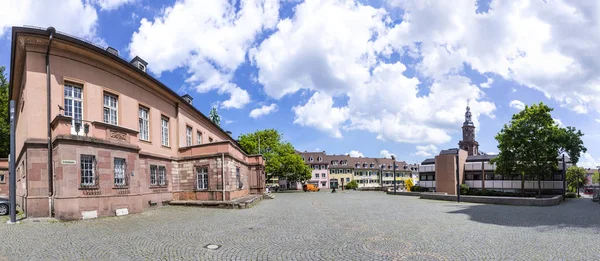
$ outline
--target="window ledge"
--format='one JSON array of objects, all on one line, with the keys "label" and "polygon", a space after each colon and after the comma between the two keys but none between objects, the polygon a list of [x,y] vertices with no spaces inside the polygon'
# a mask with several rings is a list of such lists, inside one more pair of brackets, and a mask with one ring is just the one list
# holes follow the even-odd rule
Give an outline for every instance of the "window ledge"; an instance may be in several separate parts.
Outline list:
[{"label": "window ledge", "polygon": [[130,188],[129,185],[118,185],[116,186],[115,186],[111,189],[128,189]]},{"label": "window ledge", "polygon": [[161,144],[161,147],[171,149],[171,147],[170,146],[166,146]]},{"label": "window ledge", "polygon": [[164,184],[166,185],[150,185],[150,189],[155,189],[164,188],[168,188],[168,185]]},{"label": "window ledge", "polygon": [[139,132],[140,131],[136,130],[121,126],[103,122],[101,121],[93,121],[92,124],[94,125],[101,126],[106,128],[113,129],[129,133],[135,135],[137,135]]},{"label": "window ledge", "polygon": [[82,186],[80,185],[78,189],[81,190],[99,190],[100,188],[100,186],[96,185],[86,186]]},{"label": "window ledge", "polygon": [[138,141],[145,143],[151,144],[153,143],[149,140],[138,139],[140,140]]}]

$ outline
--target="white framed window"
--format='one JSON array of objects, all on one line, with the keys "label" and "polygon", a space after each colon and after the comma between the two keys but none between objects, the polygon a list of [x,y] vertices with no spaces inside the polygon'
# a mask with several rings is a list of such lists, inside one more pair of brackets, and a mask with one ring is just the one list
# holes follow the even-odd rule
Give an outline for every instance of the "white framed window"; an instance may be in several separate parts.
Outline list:
[{"label": "white framed window", "polygon": [[186,146],[191,146],[192,144],[192,128],[188,126],[186,126]]},{"label": "white framed window", "polygon": [[158,171],[158,185],[166,185],[166,167],[164,166],[159,166]]},{"label": "white framed window", "polygon": [[197,132],[197,145],[203,144],[202,143],[202,133],[198,131]]},{"label": "white framed window", "polygon": [[119,158],[115,158],[114,161],[114,184],[118,186],[122,186],[127,185],[125,180],[126,170],[126,163],[125,159]]},{"label": "white framed window", "polygon": [[350,182],[350,178],[346,178],[346,182]]},{"label": "white framed window", "polygon": [[317,170],[319,169],[319,165],[314,165],[314,169]]},{"label": "white framed window", "polygon": [[168,147],[169,145],[169,119],[165,117],[161,117],[161,144]]},{"label": "white framed window", "polygon": [[318,174],[317,172],[315,175],[315,179],[316,177],[318,179],[320,176],[319,172]]},{"label": "white framed window", "polygon": [[321,162],[322,161],[322,157],[319,156],[317,159],[318,162]]},{"label": "white framed window", "polygon": [[150,165],[150,185],[157,185],[157,175],[158,169],[156,165]]},{"label": "white framed window", "polygon": [[143,107],[139,107],[139,111],[138,115],[139,119],[139,138],[140,140],[149,141],[149,111],[148,109]]},{"label": "white framed window", "polygon": [[95,174],[95,167],[96,163],[95,156],[91,155],[81,155],[80,157],[81,179],[81,185],[84,186],[92,186],[96,185]]},{"label": "white framed window", "polygon": [[203,190],[208,189],[208,167],[196,167],[196,188],[199,190]]},{"label": "white framed window", "polygon": [[118,99],[116,96],[104,93],[104,122],[110,124],[117,125],[118,121]]},{"label": "white framed window", "polygon": [[309,162],[313,162],[314,161],[313,157],[309,157]]},{"label": "white framed window", "polygon": [[[84,107],[83,98],[83,89],[82,87],[69,84],[64,84],[64,115],[72,118],[71,129],[72,134],[78,134],[75,130],[75,124],[76,122],[82,126],[83,114],[83,105]],[[80,130],[79,133],[83,134],[83,131]]]}]

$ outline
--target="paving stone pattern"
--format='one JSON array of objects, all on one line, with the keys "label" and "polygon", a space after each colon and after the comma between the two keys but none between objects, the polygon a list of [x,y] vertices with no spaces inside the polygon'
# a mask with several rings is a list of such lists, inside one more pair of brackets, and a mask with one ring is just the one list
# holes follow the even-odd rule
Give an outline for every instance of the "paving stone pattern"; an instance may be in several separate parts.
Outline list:
[{"label": "paving stone pattern", "polygon": [[[555,207],[534,207],[489,205],[422,200],[414,197],[385,195],[381,192],[351,192],[333,194],[322,191],[315,193],[279,193],[274,200],[264,200],[252,208],[236,210],[170,206],[149,210],[137,215],[72,222],[27,222],[16,225],[0,224],[0,260],[304,260],[600,260],[600,204],[588,200],[573,200]],[[210,250],[203,247],[209,244],[221,245],[218,250]]]}]

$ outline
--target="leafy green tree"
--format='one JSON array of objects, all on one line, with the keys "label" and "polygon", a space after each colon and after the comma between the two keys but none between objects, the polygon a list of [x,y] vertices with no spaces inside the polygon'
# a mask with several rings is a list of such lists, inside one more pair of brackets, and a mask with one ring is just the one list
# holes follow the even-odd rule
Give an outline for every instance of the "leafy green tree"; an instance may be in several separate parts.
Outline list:
[{"label": "leafy green tree", "polygon": [[588,180],[586,178],[586,171],[583,167],[572,166],[567,169],[566,176],[566,181],[568,186],[571,191],[575,192],[575,189],[577,192],[578,197],[579,195],[579,188],[581,188],[587,185]]},{"label": "leafy green tree", "polygon": [[358,188],[358,184],[356,180],[354,180],[350,181],[350,182],[346,184],[346,189],[356,189]]},{"label": "leafy green tree", "polygon": [[251,154],[262,154],[265,159],[265,171],[267,174],[267,182],[274,177],[284,178],[290,181],[304,181],[311,178],[311,170],[304,162],[299,154],[297,154],[293,146],[288,142],[283,141],[280,133],[273,129],[256,131],[252,133],[241,135],[239,138],[239,144],[246,153]]},{"label": "leafy green tree", "polygon": [[2,66],[0,68],[0,158],[7,158],[9,153],[9,148],[10,140],[9,142],[10,134],[9,112],[8,109],[9,105],[8,88],[8,81],[6,77],[5,68],[6,67]]},{"label": "leafy green tree", "polygon": [[521,191],[524,192],[525,175],[538,181],[538,195],[541,196],[541,180],[558,170],[557,158],[562,153],[567,153],[575,165],[581,153],[587,151],[580,138],[584,135],[573,127],[561,128],[555,123],[550,113],[553,109],[541,103],[525,107],[525,109],[514,115],[508,125],[505,124],[501,131],[495,137],[498,142],[499,154],[492,162],[496,164],[496,172],[507,176],[520,175],[521,179]]},{"label": "leafy green tree", "polygon": [[597,171],[593,173],[591,182],[594,184],[596,184],[600,183],[599,180],[600,182],[600,173]]},{"label": "leafy green tree", "polygon": [[216,107],[213,106],[209,114],[209,118],[210,118],[212,122],[219,126],[220,126],[220,117],[217,111]]}]

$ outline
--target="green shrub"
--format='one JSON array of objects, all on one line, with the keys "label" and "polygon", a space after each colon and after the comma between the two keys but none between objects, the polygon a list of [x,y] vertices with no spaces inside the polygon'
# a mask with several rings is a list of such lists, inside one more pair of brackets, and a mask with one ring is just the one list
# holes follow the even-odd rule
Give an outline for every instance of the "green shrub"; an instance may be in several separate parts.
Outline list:
[{"label": "green shrub", "polygon": [[577,196],[577,194],[573,192],[567,192],[565,195],[566,198],[576,198]]},{"label": "green shrub", "polygon": [[353,181],[348,182],[345,187],[347,189],[354,189],[358,188],[358,184],[356,180],[351,180]]},{"label": "green shrub", "polygon": [[416,192],[423,192],[427,191],[427,188],[426,188],[419,186],[414,186],[411,191]]},{"label": "green shrub", "polygon": [[465,195],[467,194],[469,190],[469,186],[466,184],[461,184],[460,187],[460,194]]}]

